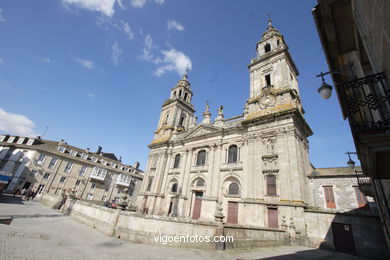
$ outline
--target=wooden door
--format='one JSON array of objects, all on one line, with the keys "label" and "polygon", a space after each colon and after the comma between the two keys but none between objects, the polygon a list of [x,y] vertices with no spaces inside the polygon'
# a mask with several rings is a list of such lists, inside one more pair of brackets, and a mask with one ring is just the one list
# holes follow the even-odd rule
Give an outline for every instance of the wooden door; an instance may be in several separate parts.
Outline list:
[{"label": "wooden door", "polygon": [[268,208],[268,225],[269,227],[278,228],[278,212],[276,208]]},{"label": "wooden door", "polygon": [[228,213],[227,222],[230,223],[237,224],[238,222],[238,204],[237,202],[233,202],[229,201],[228,204]]},{"label": "wooden door", "polygon": [[195,195],[195,201],[193,211],[192,219],[194,219],[195,220],[200,218],[201,210],[202,200],[203,192],[196,192]]},{"label": "wooden door", "polygon": [[352,226],[349,224],[336,223],[332,223],[332,227],[335,250],[337,251],[349,254],[356,254],[356,250],[352,231]]}]

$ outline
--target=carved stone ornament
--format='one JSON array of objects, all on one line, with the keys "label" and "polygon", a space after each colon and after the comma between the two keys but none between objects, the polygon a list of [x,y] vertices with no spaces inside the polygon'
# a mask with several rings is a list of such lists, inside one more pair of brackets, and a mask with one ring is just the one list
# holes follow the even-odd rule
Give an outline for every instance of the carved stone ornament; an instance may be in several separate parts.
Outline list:
[{"label": "carved stone ornament", "polygon": [[261,97],[259,101],[259,105],[260,109],[264,109],[275,106],[276,101],[276,97],[270,94],[266,94]]}]

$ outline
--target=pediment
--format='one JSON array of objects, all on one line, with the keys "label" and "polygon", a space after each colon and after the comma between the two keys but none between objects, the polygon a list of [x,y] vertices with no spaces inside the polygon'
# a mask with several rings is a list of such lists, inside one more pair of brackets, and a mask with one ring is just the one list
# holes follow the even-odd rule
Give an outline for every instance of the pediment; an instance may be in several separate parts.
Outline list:
[{"label": "pediment", "polygon": [[220,131],[220,128],[219,128],[212,126],[204,125],[202,124],[196,127],[192,130],[186,135],[185,134],[184,138],[189,138],[201,136],[210,134],[216,132]]}]

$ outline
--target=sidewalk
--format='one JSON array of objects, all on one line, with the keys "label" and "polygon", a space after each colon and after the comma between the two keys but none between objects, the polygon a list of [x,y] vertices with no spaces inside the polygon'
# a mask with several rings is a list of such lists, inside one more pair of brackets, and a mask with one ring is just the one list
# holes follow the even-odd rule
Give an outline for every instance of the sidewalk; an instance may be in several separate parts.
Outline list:
[{"label": "sidewalk", "polygon": [[64,216],[55,210],[46,207],[35,201],[23,201],[19,198],[6,195],[0,195],[0,216],[13,216],[13,222],[9,225],[0,224],[0,260],[29,259],[45,260],[58,259],[103,259],[107,260],[126,259],[183,259],[187,260],[198,259],[270,259],[274,260],[285,259],[341,259],[345,260],[364,259],[343,254],[300,246],[288,247],[265,248],[248,251],[241,250],[229,251],[214,251],[174,248],[134,243],[106,236],[98,231]]}]

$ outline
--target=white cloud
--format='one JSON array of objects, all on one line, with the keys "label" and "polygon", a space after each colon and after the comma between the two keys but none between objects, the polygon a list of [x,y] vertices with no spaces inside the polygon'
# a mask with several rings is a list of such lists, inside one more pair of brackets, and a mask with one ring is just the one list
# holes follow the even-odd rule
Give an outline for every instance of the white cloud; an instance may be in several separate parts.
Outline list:
[{"label": "white cloud", "polygon": [[129,39],[133,39],[134,38],[134,34],[128,23],[122,20],[121,21],[122,27],[124,32],[125,32]]},{"label": "white cloud", "polygon": [[51,63],[51,59],[49,58],[42,58],[42,61],[46,63]]},{"label": "white cloud", "polygon": [[156,3],[161,5],[162,4],[166,3],[165,2],[165,0],[155,0]]},{"label": "white cloud", "polygon": [[192,69],[192,62],[190,58],[182,52],[178,51],[174,49],[169,49],[171,50],[162,50],[163,58],[161,62],[159,62],[159,66],[153,74],[159,77],[162,76],[165,72],[172,71],[176,71],[180,76],[183,75],[187,68],[190,70]]},{"label": "white cloud", "polygon": [[95,94],[91,93],[90,93],[86,95],[90,98],[95,98]]},{"label": "white cloud", "polygon": [[169,19],[167,22],[167,26],[168,30],[173,30],[184,31],[184,26],[177,21],[172,19]]},{"label": "white cloud", "polygon": [[9,113],[4,110],[0,108],[0,130],[13,134],[23,136],[36,136],[36,134],[33,129],[35,125],[32,120],[28,119],[26,116],[19,114],[15,114]]},{"label": "white cloud", "polygon": [[114,65],[118,65],[121,58],[123,52],[121,48],[119,46],[117,42],[115,42],[112,47],[112,54],[111,59]]},{"label": "white cloud", "polygon": [[5,19],[2,13],[3,11],[4,10],[0,9],[0,22],[5,22]]},{"label": "white cloud", "polygon": [[111,17],[115,12],[114,7],[116,0],[62,0],[62,1],[65,5],[67,4],[71,4],[77,6],[78,8],[87,9],[87,10],[100,12],[104,15]]},{"label": "white cloud", "polygon": [[[181,76],[183,75],[187,68],[190,70],[192,69],[192,62],[190,58],[182,52],[172,48],[168,50],[161,50],[158,46],[154,44],[151,35],[147,34],[145,37],[143,52],[141,56],[142,59],[157,65],[157,69],[154,71],[154,75],[159,77],[167,72],[171,71],[175,71]],[[157,52],[157,54],[153,53]]]},{"label": "white cloud", "polygon": [[158,49],[158,47],[153,44],[153,40],[150,34],[149,34],[145,36],[145,38],[144,42],[145,46],[142,51],[143,51],[141,58],[147,61],[156,63],[157,62],[153,61],[155,58],[152,52],[153,47]]},{"label": "white cloud", "polygon": [[131,6],[138,8],[139,8],[143,7],[146,3],[146,0],[131,0]]},{"label": "white cloud", "polygon": [[90,69],[94,68],[94,63],[92,61],[80,59],[81,58],[75,58],[75,62],[76,61],[84,67],[88,69]]}]

